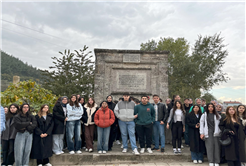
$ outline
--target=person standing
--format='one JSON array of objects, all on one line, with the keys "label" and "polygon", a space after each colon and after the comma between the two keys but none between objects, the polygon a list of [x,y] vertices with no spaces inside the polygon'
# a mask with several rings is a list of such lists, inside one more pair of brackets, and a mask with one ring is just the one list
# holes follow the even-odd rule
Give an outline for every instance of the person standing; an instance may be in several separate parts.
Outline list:
[{"label": "person standing", "polygon": [[19,112],[19,106],[16,104],[12,104],[9,106],[9,110],[7,112],[6,116],[6,120],[5,127],[6,125],[6,130],[3,131],[1,136],[2,142],[2,155],[3,153],[2,165],[13,165],[15,161],[14,156],[14,146],[15,138],[17,133],[17,129],[14,126],[14,119],[13,121],[14,116],[18,114]]},{"label": "person standing", "polygon": [[37,159],[37,165],[40,166],[44,165],[47,166],[52,166],[49,162],[49,157],[53,156],[52,155],[52,132],[54,125],[53,117],[52,114],[50,114],[48,105],[42,105],[38,113],[39,114],[35,116],[37,122],[37,126],[34,131],[33,138],[33,144],[31,154],[31,158],[33,159]]},{"label": "person standing", "polygon": [[208,103],[206,108],[207,108],[203,115],[201,116],[200,123],[200,138],[204,140],[205,140],[205,144],[207,153],[208,163],[209,161],[209,166],[219,166],[220,160],[220,144],[219,139],[221,134],[221,130],[219,129],[219,125],[221,117],[217,112],[214,105],[212,103]]},{"label": "person standing", "polygon": [[[168,130],[166,126],[167,124],[166,122],[165,124],[165,143],[167,144],[171,144],[172,142],[172,135],[170,127]],[[167,115],[168,113],[167,117],[169,117],[170,111],[172,109],[170,105],[171,100],[172,99],[168,98],[164,101],[167,103],[165,103],[167,111]]]},{"label": "person standing", "polygon": [[[183,152],[181,150],[182,137],[182,133],[185,132],[185,111],[181,102],[182,101],[176,100],[174,104],[174,106],[170,113],[168,120],[167,127],[168,130],[169,128],[169,123],[171,126],[172,134],[172,141],[173,149],[174,153],[179,153]],[[178,143],[178,151],[176,148],[176,140]],[[170,123],[171,121],[171,124]]]},{"label": "person standing", "polygon": [[14,116],[14,127],[16,128],[17,132],[15,140],[17,140],[19,141],[15,141],[14,145],[15,163],[16,166],[24,166],[29,165],[29,159],[31,151],[33,138],[33,132],[37,125],[37,122],[35,118],[31,113],[29,104],[25,103],[21,105],[20,109],[20,113]]},{"label": "person standing", "polygon": [[239,118],[238,117],[237,112],[235,108],[231,106],[228,106],[226,110],[226,116],[221,119],[219,127],[223,133],[221,138],[223,141],[223,139],[225,135],[229,135],[231,142],[229,145],[225,146],[225,157],[229,166],[241,166],[241,163],[245,163],[246,162],[245,143],[246,131],[245,133],[246,127],[242,124],[242,120]]},{"label": "person standing", "polygon": [[85,140],[85,127],[84,123],[86,123],[88,118],[87,115],[86,111],[84,110],[86,110],[84,106],[85,105],[85,101],[84,97],[80,97],[78,100],[78,102],[82,105],[84,112],[82,116],[82,117],[81,121],[82,119],[81,126],[81,136],[82,144],[81,142],[82,146],[82,150],[83,149],[87,148],[84,146],[86,145]]},{"label": "person standing", "polygon": [[165,104],[164,104],[159,101],[159,96],[157,95],[153,95],[154,104],[153,102],[153,104],[155,112],[155,120],[153,125],[153,129],[155,142],[155,147],[151,150],[159,150],[159,143],[161,140],[161,152],[164,152],[165,144],[165,134],[164,136],[165,128],[165,124],[167,120],[168,116],[168,112],[166,108]]},{"label": "person standing", "polygon": [[[185,125],[185,130],[184,134],[185,142],[186,146],[190,146],[188,145],[190,144],[188,131],[189,129],[187,122]],[[187,97],[184,101],[184,107],[186,114],[186,119],[187,117],[189,114],[190,113],[188,113],[192,105],[189,103],[189,99]]]},{"label": "person standing", "polygon": [[[67,105],[67,113],[66,130],[67,144],[69,152],[69,154],[75,154],[73,153],[81,154],[82,152],[80,151],[81,147],[81,139],[80,135],[81,131],[81,124],[80,120],[82,117],[84,111],[82,105],[79,103],[76,95],[71,95],[69,103]],[[74,137],[74,142],[73,140]]]},{"label": "person standing", "polygon": [[[153,124],[155,121],[156,116],[155,115],[155,110],[153,106],[148,102],[148,97],[146,96],[142,96],[140,105],[135,106],[134,111],[134,115],[137,116],[135,120],[136,126],[136,130],[138,134],[140,145],[141,148],[140,153],[144,153],[145,149],[145,137],[146,139],[147,149],[148,153],[153,153],[151,149],[152,135],[153,128]],[[158,143],[159,144],[159,141],[158,139]],[[160,146],[158,145],[158,147]],[[158,100],[159,102],[159,99]],[[158,117],[157,118],[158,120]]]},{"label": "person standing", "polygon": [[67,109],[68,97],[64,96],[62,98],[61,96],[61,101],[58,101],[53,108],[53,119],[54,123],[53,132],[53,145],[52,150],[54,154],[59,155],[65,152],[62,151],[62,150],[64,146],[64,137],[66,125],[66,122],[68,118],[66,117],[67,111]]},{"label": "person standing", "polygon": [[188,135],[189,133],[190,145],[191,156],[194,164],[203,162],[203,154],[205,151],[205,146],[204,142],[200,137],[199,129],[200,127],[200,119],[202,115],[201,109],[199,105],[194,105],[192,110],[186,117],[186,126],[187,124],[189,129]]},{"label": "person standing", "polygon": [[[204,113],[204,107],[202,106],[202,102],[200,98],[196,98],[195,100],[195,104],[200,106],[201,108],[202,113]],[[189,112],[190,114],[191,110],[192,112],[193,106],[191,106]]]},{"label": "person standing", "polygon": [[90,97],[88,100],[87,104],[84,105],[86,106],[84,106],[86,110],[85,110],[87,114],[88,120],[87,118],[87,123],[84,123],[85,127],[85,135],[86,147],[85,151],[90,152],[90,153],[93,152],[93,142],[95,126],[94,118],[95,114],[98,109],[94,99]]},{"label": "person standing", "polygon": [[123,153],[126,153],[128,148],[127,142],[128,136],[127,138],[127,134],[129,134],[131,145],[131,147],[135,155],[139,155],[139,153],[137,149],[136,143],[135,130],[135,126],[134,119],[137,118],[137,115],[134,115],[134,111],[135,103],[130,100],[130,96],[129,93],[124,93],[123,96],[123,100],[118,102],[114,110],[115,115],[118,119],[119,126],[120,128],[123,146]]},{"label": "person standing", "polygon": [[95,123],[97,126],[98,140],[97,145],[97,149],[99,154],[103,153],[105,154],[108,150],[108,146],[110,131],[110,126],[114,123],[115,119],[114,112],[110,109],[108,107],[107,101],[103,101],[102,103],[102,107],[98,109],[98,110],[95,115],[94,119]]}]

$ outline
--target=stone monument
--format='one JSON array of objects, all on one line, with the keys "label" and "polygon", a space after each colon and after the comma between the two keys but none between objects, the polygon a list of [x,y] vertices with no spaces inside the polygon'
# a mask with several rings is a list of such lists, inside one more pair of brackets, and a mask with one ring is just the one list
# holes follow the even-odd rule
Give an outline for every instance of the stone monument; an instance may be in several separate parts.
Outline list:
[{"label": "stone monument", "polygon": [[106,96],[111,95],[113,96],[114,100],[118,100],[122,96],[124,92],[129,92],[131,96],[141,99],[141,95],[146,95],[150,96],[150,102],[153,102],[152,95],[157,94],[164,100],[168,97],[168,77],[167,73],[168,65],[168,57],[169,51],[151,51],[129,50],[102,49],[94,49],[96,59],[95,62],[95,71],[94,92],[95,100],[98,104],[102,101],[106,99]]}]

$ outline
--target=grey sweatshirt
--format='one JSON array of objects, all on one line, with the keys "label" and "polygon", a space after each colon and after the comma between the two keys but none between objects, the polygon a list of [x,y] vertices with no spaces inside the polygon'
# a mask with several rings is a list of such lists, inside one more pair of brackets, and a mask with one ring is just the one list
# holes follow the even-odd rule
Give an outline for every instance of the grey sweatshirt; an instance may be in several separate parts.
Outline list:
[{"label": "grey sweatshirt", "polygon": [[120,101],[120,103],[119,101],[115,107],[114,112],[117,118],[121,120],[122,121],[133,121],[135,119],[134,115],[134,111],[135,103],[131,101],[130,102],[128,101]]}]

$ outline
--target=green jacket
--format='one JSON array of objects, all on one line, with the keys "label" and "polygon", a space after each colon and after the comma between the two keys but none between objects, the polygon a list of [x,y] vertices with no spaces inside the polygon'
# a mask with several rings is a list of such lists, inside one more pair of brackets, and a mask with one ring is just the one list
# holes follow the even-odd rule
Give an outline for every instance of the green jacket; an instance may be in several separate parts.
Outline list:
[{"label": "green jacket", "polygon": [[[204,109],[201,105],[200,109],[201,107],[201,112],[204,113]],[[192,106],[189,111],[189,113],[192,111],[193,107],[194,106]]]},{"label": "green jacket", "polygon": [[155,120],[155,110],[152,104],[148,103],[145,105],[142,104],[142,101],[140,104],[134,107],[134,115],[138,115],[138,117],[134,120],[136,124],[141,125],[147,125],[153,123]]}]

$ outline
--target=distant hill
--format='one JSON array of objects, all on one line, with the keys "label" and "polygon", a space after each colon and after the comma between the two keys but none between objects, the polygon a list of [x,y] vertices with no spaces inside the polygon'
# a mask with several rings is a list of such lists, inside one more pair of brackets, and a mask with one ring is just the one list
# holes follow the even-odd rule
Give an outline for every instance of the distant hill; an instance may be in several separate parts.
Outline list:
[{"label": "distant hill", "polygon": [[0,50],[1,54],[1,91],[4,91],[6,88],[8,83],[13,82],[13,76],[15,75],[20,76],[20,80],[22,81],[31,79],[40,83],[42,75],[41,74],[41,70],[37,69],[37,68],[27,64],[15,57],[5,52]]}]

